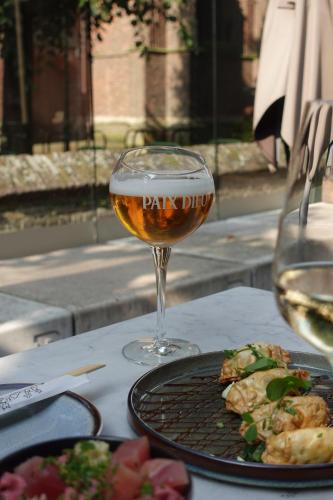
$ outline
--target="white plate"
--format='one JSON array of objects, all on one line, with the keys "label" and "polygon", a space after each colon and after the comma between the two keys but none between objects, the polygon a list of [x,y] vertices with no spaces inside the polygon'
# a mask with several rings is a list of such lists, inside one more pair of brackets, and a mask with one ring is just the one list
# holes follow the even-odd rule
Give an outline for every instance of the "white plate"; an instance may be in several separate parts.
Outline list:
[{"label": "white plate", "polygon": [[[87,435],[97,435],[101,432],[102,422],[101,417],[96,407],[86,399],[72,392],[65,392],[67,393],[33,404],[9,414],[0,416],[0,438],[1,442],[0,453],[0,459],[9,454],[21,448],[45,441],[68,437]],[[0,394],[21,388],[29,384],[0,384]]]}]

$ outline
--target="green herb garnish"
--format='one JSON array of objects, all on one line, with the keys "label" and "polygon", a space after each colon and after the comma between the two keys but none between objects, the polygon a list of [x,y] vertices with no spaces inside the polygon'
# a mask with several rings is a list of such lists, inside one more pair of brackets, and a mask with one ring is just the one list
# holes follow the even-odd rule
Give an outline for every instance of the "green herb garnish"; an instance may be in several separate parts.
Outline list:
[{"label": "green herb garnish", "polygon": [[254,420],[252,416],[249,412],[246,412],[241,415],[243,421],[249,424],[255,423],[254,422]]},{"label": "green herb garnish", "polygon": [[257,427],[255,423],[251,423],[253,424],[250,424],[244,435],[244,439],[249,443],[250,443],[256,440],[258,436]]},{"label": "green herb garnish", "polygon": [[80,451],[84,453],[85,452],[93,450],[95,450],[95,443],[90,440],[86,440],[88,441],[80,441],[79,446],[80,444]]},{"label": "green herb garnish", "polygon": [[299,393],[300,389],[305,390],[309,390],[311,387],[311,382],[306,380],[302,380],[294,376],[285,376],[287,377],[273,379],[267,386],[266,391],[267,398],[271,401],[277,401],[281,399],[285,396],[291,393]]},{"label": "green herb garnish", "polygon": [[243,421],[247,423],[249,425],[244,435],[244,439],[248,442],[250,443],[256,440],[258,435],[257,431],[257,427],[255,422],[252,416],[249,412],[246,412],[241,415]]},{"label": "green herb garnish", "polygon": [[224,424],[223,421],[219,421],[216,423],[216,427],[220,429],[223,429],[224,428]]},{"label": "green herb garnish", "polygon": [[263,357],[265,356],[255,359],[257,360],[244,368],[244,375],[249,375],[257,371],[262,371],[278,367],[278,362],[275,360],[269,357]]},{"label": "green herb garnish", "polygon": [[237,355],[238,351],[236,350],[231,350],[225,349],[224,352],[224,357],[227,359],[231,359]]},{"label": "green herb garnish", "polygon": [[290,406],[291,407],[285,407],[284,410],[285,412],[294,416],[298,415],[297,414],[297,411],[294,409],[296,408],[294,408]]},{"label": "green herb garnish", "polygon": [[262,462],[261,456],[265,449],[265,445],[262,441],[260,444],[256,445],[246,444],[244,448],[243,456],[244,460],[258,462]]},{"label": "green herb garnish", "polygon": [[99,498],[98,495],[103,492],[105,485],[105,474],[109,466],[111,454],[106,445],[107,452],[100,450],[101,444],[90,441],[81,441],[71,450],[66,450],[67,458],[65,463],[58,463],[59,471],[60,476],[67,485],[72,487],[84,494],[89,491],[94,485],[98,484],[95,498]]},{"label": "green herb garnish", "polygon": [[261,353],[261,352],[257,350],[254,344],[247,344],[247,346],[251,351],[253,355],[254,355],[256,359],[259,359],[265,356]]},{"label": "green herb garnish", "polygon": [[44,458],[42,464],[42,468],[47,465],[56,465],[57,463],[57,457],[51,456],[49,456]]},{"label": "green herb garnish", "polygon": [[152,496],[153,494],[153,487],[151,483],[146,481],[146,482],[143,483],[140,489],[140,495],[143,496],[147,495],[148,496]]}]

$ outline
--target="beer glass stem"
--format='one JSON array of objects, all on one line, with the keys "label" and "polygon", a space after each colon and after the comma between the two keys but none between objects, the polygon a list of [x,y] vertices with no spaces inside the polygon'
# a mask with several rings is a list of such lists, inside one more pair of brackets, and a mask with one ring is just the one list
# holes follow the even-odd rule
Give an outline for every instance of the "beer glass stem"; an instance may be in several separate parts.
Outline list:
[{"label": "beer glass stem", "polygon": [[153,348],[156,353],[162,355],[167,355],[169,351],[168,346],[168,341],[163,339],[166,333],[165,324],[165,297],[166,283],[167,267],[171,253],[171,247],[152,247],[152,251],[154,262],[156,278],[157,296],[157,311],[156,334]]}]

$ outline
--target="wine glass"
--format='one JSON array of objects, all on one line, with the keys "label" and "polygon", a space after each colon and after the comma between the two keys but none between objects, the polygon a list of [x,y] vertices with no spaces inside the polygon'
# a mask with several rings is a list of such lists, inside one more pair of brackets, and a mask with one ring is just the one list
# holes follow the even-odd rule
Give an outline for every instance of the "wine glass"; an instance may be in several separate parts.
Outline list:
[{"label": "wine glass", "polygon": [[115,213],[127,230],[151,246],[155,268],[157,292],[157,318],[155,336],[132,341],[123,348],[123,353],[126,358],[139,364],[155,365],[199,353],[199,347],[185,340],[166,337],[165,320],[165,291],[167,267],[171,251],[171,246],[185,238],[197,229],[206,219],[214,199],[214,182],[202,156],[186,149],[168,146],[147,146],[129,150],[122,153],[112,174],[110,182],[110,196]]},{"label": "wine glass", "polygon": [[304,114],[301,129],[291,156],[290,170],[288,174],[285,204],[280,219],[278,236],[273,267],[273,278],[278,306],[282,314],[294,331],[325,355],[333,369],[333,175],[332,156],[333,126],[333,102],[315,101],[308,105]]}]

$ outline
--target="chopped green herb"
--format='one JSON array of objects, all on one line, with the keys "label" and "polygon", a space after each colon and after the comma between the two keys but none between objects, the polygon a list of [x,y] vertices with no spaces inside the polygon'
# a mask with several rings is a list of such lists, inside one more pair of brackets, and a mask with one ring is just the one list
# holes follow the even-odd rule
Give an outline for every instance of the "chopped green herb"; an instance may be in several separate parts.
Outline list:
[{"label": "chopped green herb", "polygon": [[[96,454],[102,446],[102,442],[95,443],[87,441],[83,442],[82,441],[75,445],[74,449],[67,452],[67,461],[63,464],[58,462],[60,476],[67,485],[71,486],[77,490],[83,492],[88,492],[94,485],[97,480],[99,489],[96,493],[97,496],[103,489],[105,485],[104,477],[110,462],[110,452],[104,454],[99,457]],[[84,448],[84,452],[80,453],[78,452]],[[107,450],[109,446],[105,443]]]},{"label": "chopped green herb", "polygon": [[219,421],[216,423],[216,427],[220,429],[223,429],[224,428],[224,424],[223,421]]},{"label": "chopped green herb", "polygon": [[277,401],[281,399],[285,396],[291,393],[299,393],[299,389],[306,390],[311,389],[311,382],[306,380],[302,380],[294,376],[288,376],[281,378],[277,378],[271,381],[267,386],[266,390],[266,394],[269,400],[273,401]]},{"label": "chopped green herb", "polygon": [[47,465],[53,465],[57,463],[57,457],[51,456],[44,458],[42,464],[42,468]]},{"label": "chopped green herb", "polygon": [[278,367],[278,362],[275,360],[269,357],[260,357],[254,362],[244,368],[244,375],[249,375],[257,371],[262,371]]},{"label": "chopped green herb", "polygon": [[246,444],[244,448],[243,457],[246,461],[262,462],[261,456],[265,449],[265,445],[262,441],[260,444],[256,445]]},{"label": "chopped green herb", "polygon": [[294,408],[290,406],[291,407],[285,407],[284,410],[285,412],[294,416],[298,415],[297,414],[297,410]]},{"label": "chopped green herb", "polygon": [[244,421],[249,424],[255,423],[254,422],[254,420],[252,416],[249,412],[246,412],[241,415],[243,421]]},{"label": "chopped green herb", "polygon": [[147,495],[148,496],[153,495],[153,487],[151,483],[147,481],[143,483],[140,489],[140,495],[143,496]]},{"label": "chopped green herb", "polygon": [[224,357],[227,359],[231,359],[237,355],[238,351],[236,350],[231,350],[225,349],[224,352]]},{"label": "chopped green herb", "polygon": [[260,358],[264,357],[262,353],[255,348],[257,347],[253,344],[247,344],[247,346],[251,351],[253,355],[254,355],[256,359],[260,359]]},{"label": "chopped green herb", "polygon": [[257,428],[256,424],[255,423],[251,423],[253,424],[250,424],[244,435],[244,439],[249,443],[250,443],[256,440],[258,435]]},{"label": "chopped green herb", "polygon": [[323,437],[323,433],[319,433],[317,436],[317,438],[319,438]]},{"label": "chopped green herb", "polygon": [[86,440],[88,441],[82,441],[78,444],[80,445],[79,447],[81,452],[89,451],[91,450],[95,450],[95,443],[92,441]]}]

